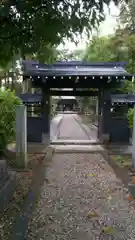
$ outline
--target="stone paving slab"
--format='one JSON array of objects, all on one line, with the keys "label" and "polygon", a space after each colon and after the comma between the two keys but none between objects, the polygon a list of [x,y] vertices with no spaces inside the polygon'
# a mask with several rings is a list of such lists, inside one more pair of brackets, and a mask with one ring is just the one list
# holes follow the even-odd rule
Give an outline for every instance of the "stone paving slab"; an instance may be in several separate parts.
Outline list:
[{"label": "stone paving slab", "polygon": [[[31,219],[28,230],[27,240],[94,240],[98,239],[111,240],[135,240],[135,209],[132,203],[127,200],[127,189],[125,189],[121,181],[117,178],[112,169],[100,154],[90,154],[82,153],[80,154],[55,154],[52,160],[49,164],[46,170],[44,184],[42,187],[41,195]],[[90,215],[95,211],[96,215]]]},{"label": "stone paving slab", "polygon": [[89,138],[85,131],[81,128],[77,121],[75,120],[74,115],[75,115],[77,114],[71,115],[70,114],[64,115],[63,113],[63,118],[60,128],[58,139],[63,140],[89,140]]}]

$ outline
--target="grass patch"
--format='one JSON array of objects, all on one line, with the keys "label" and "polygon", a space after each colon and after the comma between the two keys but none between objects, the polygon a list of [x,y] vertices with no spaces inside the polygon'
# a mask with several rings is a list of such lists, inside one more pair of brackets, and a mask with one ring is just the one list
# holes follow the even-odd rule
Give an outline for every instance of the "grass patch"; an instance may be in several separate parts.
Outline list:
[{"label": "grass patch", "polygon": [[116,164],[120,167],[126,167],[124,168],[128,167],[126,168],[132,167],[132,157],[131,156],[127,156],[115,155],[111,155],[112,160],[115,161]]}]

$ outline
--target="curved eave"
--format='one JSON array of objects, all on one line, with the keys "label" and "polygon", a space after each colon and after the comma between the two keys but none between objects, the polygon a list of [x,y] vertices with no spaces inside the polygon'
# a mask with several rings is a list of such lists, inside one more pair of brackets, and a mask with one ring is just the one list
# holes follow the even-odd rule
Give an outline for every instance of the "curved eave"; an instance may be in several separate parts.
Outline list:
[{"label": "curved eave", "polygon": [[53,74],[49,72],[38,72],[40,71],[35,72],[31,71],[28,71],[23,74],[23,75],[29,77],[38,77],[55,78],[77,78],[75,77],[89,78],[89,79],[93,78],[93,77],[102,79],[105,78],[109,77],[114,79],[121,78],[131,79],[132,80],[133,75],[123,72],[114,72],[116,73],[108,72],[67,72],[69,73],[63,72],[59,73],[57,72],[53,72]]},{"label": "curved eave", "polygon": [[107,76],[114,77],[112,76],[124,77],[122,76],[128,77],[132,77],[132,75],[127,72],[123,67],[115,67],[93,66],[87,66],[75,67],[71,66],[65,67],[64,68],[59,66],[57,67],[47,68],[38,68],[31,66],[30,66],[24,69],[24,75],[31,76],[44,76],[49,78],[50,77],[56,76],[57,77],[62,77],[60,76],[67,77],[69,76],[74,77],[78,77],[76,76],[82,77],[86,76],[89,77],[93,76],[97,77],[102,76],[106,77]]},{"label": "curved eave", "polygon": [[104,73],[102,72],[98,73],[100,72],[95,73],[97,72],[73,72],[75,73],[71,72],[65,73],[64,72],[60,73],[56,72],[53,72],[53,74],[51,74],[48,72],[38,72],[34,73],[34,72],[29,71],[24,73],[24,76],[29,76],[34,77],[38,76],[43,77],[53,78],[54,76],[57,77],[86,77],[84,76],[91,77],[106,77],[110,76],[111,77],[117,77],[115,76],[121,77],[125,77],[123,76],[130,78],[133,76],[127,73],[121,73],[117,72],[117,73],[104,72]]}]

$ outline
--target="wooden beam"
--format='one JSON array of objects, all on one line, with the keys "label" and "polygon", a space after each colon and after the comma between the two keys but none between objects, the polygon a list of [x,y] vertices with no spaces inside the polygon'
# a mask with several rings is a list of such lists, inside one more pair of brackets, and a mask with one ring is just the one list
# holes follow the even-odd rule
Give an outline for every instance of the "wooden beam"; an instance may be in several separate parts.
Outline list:
[{"label": "wooden beam", "polygon": [[62,90],[64,91],[60,90],[50,90],[49,93],[51,96],[97,96],[99,95],[99,91],[91,91],[85,90],[87,91],[82,90],[84,91],[80,91],[76,90],[77,91],[73,90],[75,91]]}]

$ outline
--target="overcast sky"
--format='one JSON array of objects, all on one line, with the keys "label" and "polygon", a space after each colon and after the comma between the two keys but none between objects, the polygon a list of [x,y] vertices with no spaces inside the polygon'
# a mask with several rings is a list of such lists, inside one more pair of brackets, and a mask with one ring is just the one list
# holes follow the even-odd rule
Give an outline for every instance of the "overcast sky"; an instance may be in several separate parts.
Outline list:
[{"label": "overcast sky", "polygon": [[[118,15],[119,11],[119,10],[112,2],[110,5],[110,14],[108,9],[109,8],[105,7],[106,20],[100,25],[99,31],[101,36],[106,35],[113,33],[115,28],[116,28],[117,22],[117,20],[116,16]],[[83,40],[80,39],[80,43],[77,45],[79,46],[77,46],[71,42],[67,41],[65,45],[64,46],[62,45],[59,46],[59,49],[67,48],[71,50],[74,50],[79,48],[80,49],[85,48],[86,44],[86,39],[85,36]]]}]

